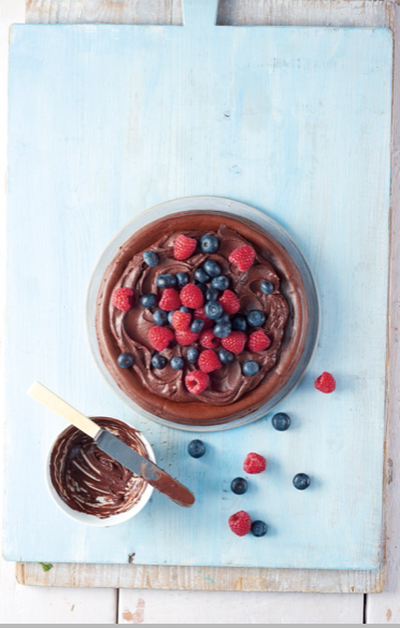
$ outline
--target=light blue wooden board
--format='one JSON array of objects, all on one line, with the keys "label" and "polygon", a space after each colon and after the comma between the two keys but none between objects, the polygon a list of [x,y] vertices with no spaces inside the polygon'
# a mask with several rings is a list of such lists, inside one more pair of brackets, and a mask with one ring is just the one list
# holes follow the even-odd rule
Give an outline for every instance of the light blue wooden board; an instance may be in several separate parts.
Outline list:
[{"label": "light blue wooden board", "polygon": [[[181,564],[356,569],[377,567],[381,538],[388,233],[390,181],[391,33],[385,30],[272,27],[212,27],[211,12],[195,27],[195,3],[186,26],[15,26],[11,32],[10,75],[6,457],[4,552],[7,559],[125,563],[134,551],[136,564]],[[280,407],[292,415],[293,427],[286,433],[274,432],[268,418],[238,430],[204,435],[208,455],[195,462],[185,452],[190,434],[158,426],[133,414],[107,386],[94,365],[85,336],[84,311],[85,291],[98,257],[114,233],[139,212],[159,202],[181,196],[206,194],[235,198],[264,210],[290,232],[311,264],[320,291],[322,328],[316,355],[302,384]],[[121,417],[143,430],[155,449],[159,463],[188,483],[198,496],[195,508],[185,512],[158,494],[136,519],[111,529],[89,529],[66,518],[52,503],[43,480],[45,459],[50,444],[65,424],[25,395],[33,379],[39,379],[86,413]],[[229,492],[230,479],[240,474],[243,459],[248,451],[258,451],[269,459],[268,472],[251,478],[249,492],[240,498]],[[226,526],[229,515],[242,508],[270,524],[269,536],[236,538]],[[328,397],[313,391],[312,381],[325,368],[337,376],[338,390]],[[314,478],[310,489],[302,493],[291,487],[292,476],[302,470]]]}]

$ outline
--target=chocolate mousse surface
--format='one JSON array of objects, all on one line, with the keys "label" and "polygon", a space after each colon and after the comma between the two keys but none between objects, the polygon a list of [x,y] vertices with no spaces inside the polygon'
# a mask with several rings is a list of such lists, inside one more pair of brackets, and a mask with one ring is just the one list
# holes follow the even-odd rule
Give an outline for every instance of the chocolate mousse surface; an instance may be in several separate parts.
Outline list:
[{"label": "chocolate mousse surface", "polygon": [[[72,509],[86,514],[90,514],[102,519],[128,511],[139,502],[147,486],[147,482],[141,478],[134,475],[127,469],[98,448],[93,439],[71,425],[60,435],[53,449],[50,461],[50,474],[52,483],[61,499]],[[93,419],[97,424],[111,433],[144,457],[148,456],[146,448],[138,433],[135,429],[116,419],[98,417]]]},{"label": "chocolate mousse surface", "polygon": [[[265,231],[251,221],[223,212],[199,210],[176,214],[157,220],[134,234],[124,243],[106,270],[98,295],[96,318],[96,331],[101,355],[107,368],[121,389],[137,404],[151,414],[178,424],[188,425],[223,424],[244,416],[257,409],[274,396],[287,381],[297,364],[304,349],[308,320],[308,309],[302,278],[296,266],[285,249]],[[151,359],[156,352],[147,338],[149,331],[154,325],[152,310],[143,308],[139,298],[147,293],[162,294],[156,283],[158,275],[188,273],[191,283],[195,283],[194,272],[208,260],[214,260],[229,280],[229,288],[240,300],[239,313],[245,316],[252,310],[262,311],[267,319],[261,327],[247,329],[246,335],[261,328],[272,342],[265,351],[255,352],[246,347],[232,362],[209,374],[211,384],[197,396],[190,392],[185,384],[185,375],[199,367],[188,362],[186,358],[187,347],[173,342],[160,353],[168,359],[168,365],[162,369],[153,369]],[[199,245],[189,258],[182,261],[174,259],[174,241],[181,234],[199,241],[203,235],[213,235],[218,239],[219,247],[215,253],[205,255]],[[255,260],[251,267],[242,273],[229,259],[230,254],[238,248],[249,244],[255,251]],[[118,310],[112,303],[112,292],[121,287],[133,289],[136,303],[129,311]],[[134,360],[132,368],[123,369],[118,366],[117,359],[122,352],[131,354]],[[257,361],[259,371],[253,376],[244,375],[242,369],[244,361]],[[152,268],[143,261],[143,252],[149,250],[157,254],[160,262]],[[174,370],[169,363],[172,357],[182,357],[185,364],[183,370]],[[271,282],[274,288],[272,294],[265,294],[259,289],[263,280]],[[198,341],[189,346],[204,350]]]}]

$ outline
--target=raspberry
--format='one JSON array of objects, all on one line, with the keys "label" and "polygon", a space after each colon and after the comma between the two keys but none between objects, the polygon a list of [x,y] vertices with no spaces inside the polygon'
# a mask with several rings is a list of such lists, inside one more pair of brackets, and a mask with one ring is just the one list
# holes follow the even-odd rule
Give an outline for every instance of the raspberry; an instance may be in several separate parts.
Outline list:
[{"label": "raspberry", "polygon": [[163,291],[161,299],[159,303],[159,308],[160,308],[166,311],[173,311],[179,309],[181,305],[180,297],[177,291],[173,288],[167,288]]},{"label": "raspberry", "polygon": [[216,337],[212,329],[202,331],[200,337],[200,344],[204,347],[208,349],[212,349],[217,347],[220,343],[220,339]]},{"label": "raspberry", "polygon": [[149,329],[148,336],[149,340],[154,349],[158,351],[162,351],[168,346],[170,342],[174,340],[174,335],[171,329],[164,327],[159,326],[155,326]]},{"label": "raspberry", "polygon": [[250,334],[248,341],[248,347],[251,351],[258,352],[266,350],[271,344],[271,340],[263,331],[259,330],[254,332]]},{"label": "raspberry", "polygon": [[193,318],[195,319],[199,319],[203,320],[205,324],[203,329],[208,329],[214,326],[214,322],[206,316],[204,307],[202,307],[197,309],[194,312]]},{"label": "raspberry", "polygon": [[222,296],[217,300],[222,306],[225,312],[229,314],[235,314],[239,311],[240,303],[238,297],[230,290],[228,289],[223,292]]},{"label": "raspberry", "polygon": [[189,329],[181,331],[177,330],[175,336],[177,341],[179,345],[184,346],[190,345],[191,344],[197,341],[199,337],[199,334],[191,331],[190,329]]},{"label": "raspberry", "polygon": [[134,305],[135,297],[133,290],[129,288],[118,288],[113,292],[112,299],[112,304],[118,309],[122,311],[127,311],[131,309]]},{"label": "raspberry", "polygon": [[195,250],[198,242],[194,239],[181,234],[176,239],[174,245],[174,258],[177,260],[184,260],[188,258],[193,254]]},{"label": "raspberry", "polygon": [[199,368],[206,373],[212,372],[221,368],[222,365],[218,356],[212,349],[208,349],[201,352],[198,361]]},{"label": "raspberry", "polygon": [[231,530],[233,532],[238,536],[243,536],[250,532],[251,528],[251,521],[250,517],[248,513],[244,511],[239,511],[229,517],[228,523]]},{"label": "raspberry", "polygon": [[196,395],[201,393],[208,387],[209,383],[209,378],[208,374],[198,370],[190,372],[186,375],[185,379],[185,383],[187,388],[190,393]]},{"label": "raspberry", "polygon": [[234,250],[229,256],[229,260],[232,264],[236,265],[241,272],[248,270],[253,264],[255,257],[255,251],[251,246],[245,245]]},{"label": "raspberry", "polygon": [[184,331],[188,329],[191,321],[191,314],[178,310],[173,313],[172,318],[172,325],[174,329],[180,331]]},{"label": "raspberry", "polygon": [[336,383],[334,378],[329,372],[324,372],[315,380],[314,385],[317,390],[326,394],[332,393],[336,387]]},{"label": "raspberry", "polygon": [[203,294],[200,288],[194,284],[186,284],[182,289],[180,293],[180,297],[182,304],[186,307],[193,309],[201,308],[203,306],[204,300]]},{"label": "raspberry", "polygon": [[235,354],[240,354],[243,350],[247,341],[247,337],[245,333],[240,331],[233,331],[227,337],[222,339],[222,346],[227,350]]},{"label": "raspberry", "polygon": [[252,474],[256,474],[260,473],[266,469],[266,459],[262,456],[256,453],[249,453],[246,457],[243,464],[243,468],[246,473]]}]

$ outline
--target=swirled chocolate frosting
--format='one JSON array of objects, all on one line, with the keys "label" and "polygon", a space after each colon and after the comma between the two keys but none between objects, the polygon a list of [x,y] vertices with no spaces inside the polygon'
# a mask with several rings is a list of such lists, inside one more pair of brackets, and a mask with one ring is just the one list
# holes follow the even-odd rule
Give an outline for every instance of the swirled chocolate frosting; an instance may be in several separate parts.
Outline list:
[{"label": "swirled chocolate frosting", "polygon": [[[93,439],[86,435],[75,427],[71,426],[60,435],[53,449],[50,461],[50,469],[51,481],[61,499],[72,509],[83,513],[90,514],[102,519],[128,511],[139,501],[145,490],[147,483],[142,478],[135,476],[127,469],[98,448]],[[143,456],[147,456],[147,451],[137,431],[119,420],[108,418],[95,418],[96,423],[113,434],[126,444]]]}]

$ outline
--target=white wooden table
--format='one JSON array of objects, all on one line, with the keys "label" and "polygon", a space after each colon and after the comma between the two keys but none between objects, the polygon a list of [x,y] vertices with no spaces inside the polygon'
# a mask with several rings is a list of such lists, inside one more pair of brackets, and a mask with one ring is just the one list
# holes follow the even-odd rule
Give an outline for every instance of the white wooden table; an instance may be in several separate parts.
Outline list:
[{"label": "white wooden table", "polygon": [[[396,384],[397,362],[400,358],[395,350],[400,319],[399,309],[400,287],[393,281],[391,316],[391,367],[388,469],[387,580],[385,592],[379,595],[345,594],[317,594],[186,591],[39,587],[26,587],[16,584],[15,565],[2,560],[0,564],[0,623],[250,623],[397,623],[400,619],[399,531],[400,513],[397,496],[398,480],[396,462],[399,457],[396,430],[400,414],[400,385]],[[157,23],[169,16],[168,23],[179,23],[183,20],[180,0],[0,0],[0,180],[4,180],[6,168],[6,152],[7,106],[6,97],[8,26],[15,22],[132,22]],[[245,23],[383,26],[393,26],[398,9],[392,0],[220,0],[219,23]],[[400,242],[396,236],[400,229],[399,195],[400,191],[399,156],[399,79],[395,83],[393,164],[394,170],[393,193],[393,231],[392,256],[395,278],[400,270]],[[6,191],[3,185],[0,190],[0,246],[1,264],[0,283],[1,321],[4,317],[4,231]]]}]

